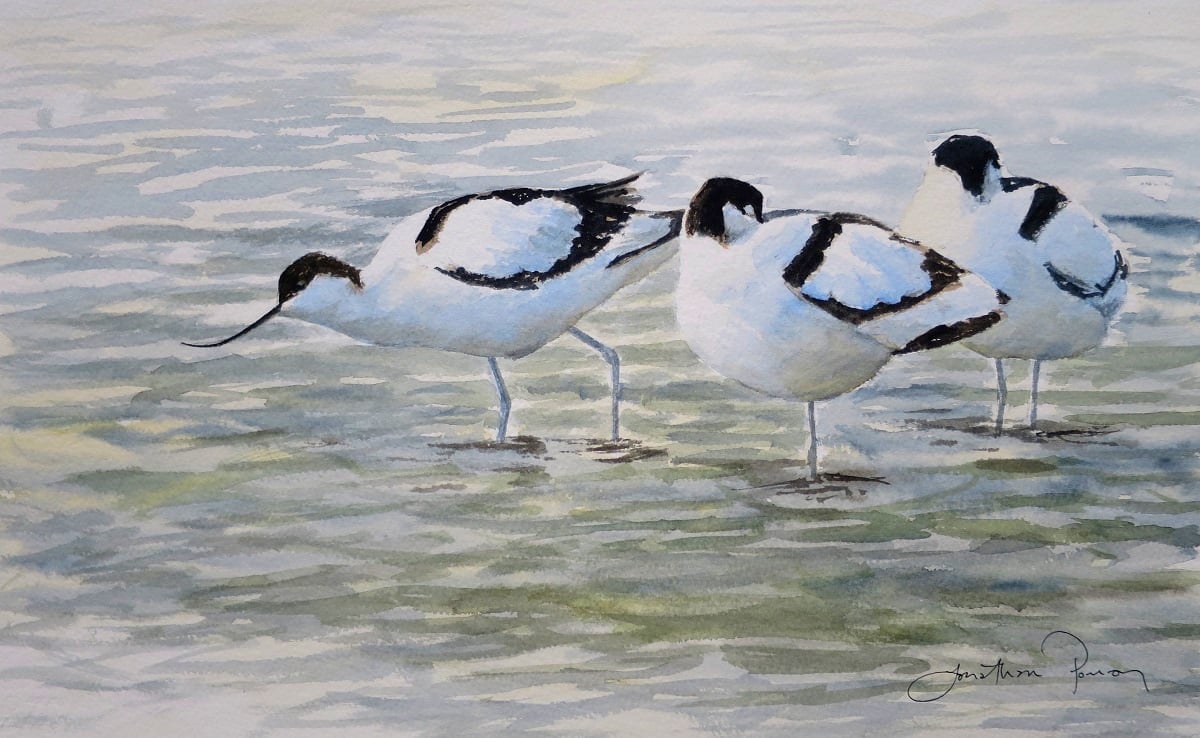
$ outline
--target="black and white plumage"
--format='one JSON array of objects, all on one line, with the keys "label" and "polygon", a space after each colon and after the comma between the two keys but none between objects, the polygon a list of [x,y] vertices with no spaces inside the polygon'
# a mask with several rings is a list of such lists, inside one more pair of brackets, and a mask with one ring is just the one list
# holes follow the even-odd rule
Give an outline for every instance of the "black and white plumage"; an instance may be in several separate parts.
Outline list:
[{"label": "black and white plumage", "polygon": [[855,214],[787,210],[763,213],[763,194],[748,183],[726,177],[708,180],[690,201],[681,242],[681,273],[676,300],[677,319],[685,340],[709,369],[771,396],[802,400],[808,404],[810,436],[808,462],[810,478],[817,478],[817,440],[813,402],[838,396],[868,381],[895,355],[936,347],[970,336],[1001,321],[1003,295],[930,248],[898,235],[875,220]]},{"label": "black and white plumage", "polygon": [[954,135],[940,143],[898,230],[940,250],[1011,297],[1004,322],[963,342],[966,346],[995,360],[998,387],[996,433],[1002,430],[1007,391],[1002,360],[1006,358],[1032,359],[1031,395],[1028,423],[1036,427],[1038,378],[1041,361],[1076,356],[1100,344],[1126,296],[1128,267],[1113,234],[1058,188],[1033,179],[1007,176],[994,145],[982,136]]},{"label": "black and white plumage", "polygon": [[356,339],[381,346],[424,346],[486,357],[501,405],[497,441],[505,438],[510,405],[496,357],[520,358],[567,331],[601,353],[612,369],[612,439],[619,438],[619,359],[615,351],[575,327],[575,322],[622,287],[642,278],[670,258],[681,224],[682,213],[639,211],[634,175],[619,180],[564,189],[513,188],[459,197],[403,219],[385,240],[372,260],[362,271],[328,255],[310,252],[281,273],[278,303],[256,322],[223,341],[192,346],[219,346],[241,336],[278,314],[327,326]]}]

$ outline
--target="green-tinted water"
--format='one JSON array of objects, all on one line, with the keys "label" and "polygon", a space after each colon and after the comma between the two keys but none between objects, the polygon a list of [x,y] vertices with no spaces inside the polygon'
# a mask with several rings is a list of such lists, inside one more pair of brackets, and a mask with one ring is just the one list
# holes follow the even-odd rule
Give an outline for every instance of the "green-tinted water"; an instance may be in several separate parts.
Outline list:
[{"label": "green-tinted water", "polygon": [[[954,732],[1193,735],[1197,722],[1200,373],[1196,263],[1195,47],[1187,6],[1097,10],[1089,24],[1066,23],[1078,12],[1041,4],[937,11],[665,4],[592,13],[537,2],[518,9],[460,3],[409,9],[208,6],[167,17],[148,5],[117,11],[8,13],[0,117],[0,557],[0,730],[14,735],[175,733],[215,735],[513,735],[933,735]],[[823,469],[843,475],[813,489],[802,484],[803,407],[755,395],[701,367],[674,330],[672,265],[585,318],[580,327],[617,347],[624,361],[623,445],[596,442],[607,431],[607,366],[570,337],[503,367],[514,401],[511,444],[487,444],[498,415],[483,360],[431,350],[361,347],[317,328],[283,320],[219,351],[188,349],[177,342],[219,335],[261,313],[283,264],[316,247],[362,264],[397,218],[452,195],[509,184],[570,184],[645,168],[647,205],[679,208],[705,175],[752,177],[778,205],[861,209],[893,221],[919,179],[930,137],[962,124],[987,128],[1015,170],[1054,181],[1108,220],[1129,246],[1134,292],[1110,343],[1081,357],[1043,366],[1042,430],[990,435],[991,363],[957,346],[896,360],[860,391],[819,406]],[[1022,417],[1027,366],[1011,362],[1009,418]],[[1071,631],[1090,648],[1089,677],[1074,677],[1080,646],[1055,630]],[[998,678],[988,663],[1040,672]]]}]

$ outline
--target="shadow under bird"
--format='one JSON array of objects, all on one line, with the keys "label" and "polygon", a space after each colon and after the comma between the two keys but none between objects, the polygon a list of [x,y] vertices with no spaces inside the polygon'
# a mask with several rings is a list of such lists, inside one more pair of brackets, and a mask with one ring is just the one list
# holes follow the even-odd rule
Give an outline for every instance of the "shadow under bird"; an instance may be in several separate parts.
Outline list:
[{"label": "shadow under bird", "polygon": [[1077,356],[1099,345],[1126,298],[1128,266],[1117,245],[1119,240],[1084,208],[1068,199],[1057,187],[1030,178],[1006,176],[995,146],[983,136],[953,135],[937,146],[921,183],[899,226],[899,232],[934,246],[1011,297],[1004,322],[963,342],[969,348],[994,360],[997,380],[996,434],[1002,433],[1007,392],[1003,358],[1032,359],[1028,426],[1037,427],[1039,373],[1042,361]]},{"label": "shadow under bird", "polygon": [[807,402],[809,439],[807,459],[810,481],[818,481],[815,402],[844,394],[871,379],[893,356],[937,347],[971,336],[1002,321],[1004,295],[943,256],[863,215],[802,210],[763,211],[763,195],[756,187],[734,178],[710,178],[694,195],[687,210],[680,245],[681,272],[676,299],[677,320],[685,340],[705,365],[717,372],[764,394]]},{"label": "shadow under bird", "polygon": [[619,439],[620,361],[616,351],[575,327],[577,320],[625,286],[646,276],[672,256],[683,216],[680,211],[654,212],[637,209],[636,174],[613,181],[555,190],[520,187],[462,196],[405,218],[387,237],[370,263],[361,270],[332,256],[316,252],[303,255],[284,270],[279,279],[278,303],[260,318],[228,338],[210,343],[184,343],[196,347],[219,347],[242,336],[279,314],[329,327],[355,339],[380,346],[423,346],[486,357],[500,403],[496,441],[505,440],[511,402],[496,359],[524,357],[566,332],[600,353],[611,368],[611,438]]}]

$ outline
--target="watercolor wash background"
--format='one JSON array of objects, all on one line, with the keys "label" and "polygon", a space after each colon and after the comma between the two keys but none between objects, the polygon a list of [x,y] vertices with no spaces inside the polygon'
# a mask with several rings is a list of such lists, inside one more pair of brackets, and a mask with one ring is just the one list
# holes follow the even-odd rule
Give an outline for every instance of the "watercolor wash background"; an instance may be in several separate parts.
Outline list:
[{"label": "watercolor wash background", "polygon": [[[933,735],[990,729],[1007,734],[1192,735],[1200,722],[1198,522],[1200,147],[1200,14],[1191,3],[777,3],[773,2],[527,3],[39,3],[7,1],[0,9],[0,727],[2,735],[512,735]],[[993,400],[989,362],[958,347],[898,359],[865,388],[820,407],[826,469],[884,475],[890,483],[810,498],[762,486],[802,474],[803,408],[758,396],[703,369],[680,340],[672,320],[673,266],[619,295],[580,325],[618,347],[627,366],[623,432],[662,454],[624,463],[586,447],[605,427],[606,367],[570,338],[504,367],[515,399],[513,429],[539,439],[515,450],[480,449],[497,416],[482,360],[433,351],[375,349],[298,322],[278,321],[224,350],[186,349],[178,341],[225,335],[268,306],[280,268],[315,248],[362,264],[398,218],[460,193],[504,186],[579,183],[641,170],[647,206],[680,208],[705,176],[729,173],[755,182],[774,206],[855,209],[895,223],[939,135],[966,126],[992,135],[1012,171],[1052,181],[1102,216],[1128,244],[1133,294],[1109,343],[1083,357],[1045,366],[1043,413],[1051,429],[1102,427],[1110,433],[1043,438],[979,434]],[[958,689],[934,704],[908,702],[904,687],[919,674],[997,658],[1052,678]],[[1066,664],[1038,653],[1041,637],[1063,627],[1087,640],[1095,665],[1146,670],[1151,692],[1126,679],[1085,682],[1074,695]],[[1021,403],[1027,367],[1014,362],[1012,401]]]}]

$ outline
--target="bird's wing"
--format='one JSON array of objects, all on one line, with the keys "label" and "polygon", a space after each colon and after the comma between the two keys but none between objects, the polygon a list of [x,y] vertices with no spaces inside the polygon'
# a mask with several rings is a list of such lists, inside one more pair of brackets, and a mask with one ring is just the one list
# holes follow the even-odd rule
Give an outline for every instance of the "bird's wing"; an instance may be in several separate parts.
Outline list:
[{"label": "bird's wing", "polygon": [[535,289],[543,282],[566,273],[579,264],[598,255],[625,226],[636,211],[637,193],[631,186],[637,175],[614,181],[560,190],[514,188],[456,198],[432,209],[414,242],[423,264],[461,282],[499,289]]},{"label": "bird's wing", "polygon": [[1125,294],[1128,266],[1122,254],[1117,248],[1117,239],[1080,206],[1071,206],[1046,227],[1038,239],[1038,256],[1056,286],[1071,295],[1088,302],[1106,315],[1118,308]]},{"label": "bird's wing", "polygon": [[1036,241],[1044,229],[1070,201],[1058,188],[1040,181],[1024,177],[1006,177],[1001,180],[1003,191],[1009,195],[1005,198],[1024,204],[1027,202],[1023,216],[1017,227],[1017,234],[1027,241]]},{"label": "bird's wing", "polygon": [[1016,232],[1024,240],[1036,244],[1036,253],[1057,285],[1062,289],[1080,298],[1098,297],[1109,291],[1127,275],[1127,266],[1116,246],[1116,238],[1101,225],[1085,208],[1072,202],[1057,188],[1042,182],[1026,178],[1010,177],[1003,180],[1005,190],[1025,212]]},{"label": "bird's wing", "polygon": [[1001,316],[998,310],[1004,298],[984,282],[936,252],[897,234],[875,220],[850,214],[835,214],[818,218],[805,245],[784,270],[783,277],[793,293],[900,353],[933,347],[969,336],[997,322]]},{"label": "bird's wing", "polygon": [[1083,207],[1070,201],[1061,191],[1051,185],[1025,178],[1008,178],[1004,180],[1005,192],[1028,203],[1017,234],[1031,244],[1037,258],[1058,288],[1074,297],[1088,302],[1107,316],[1114,312],[1124,299],[1128,266],[1116,245],[1117,239]]}]

